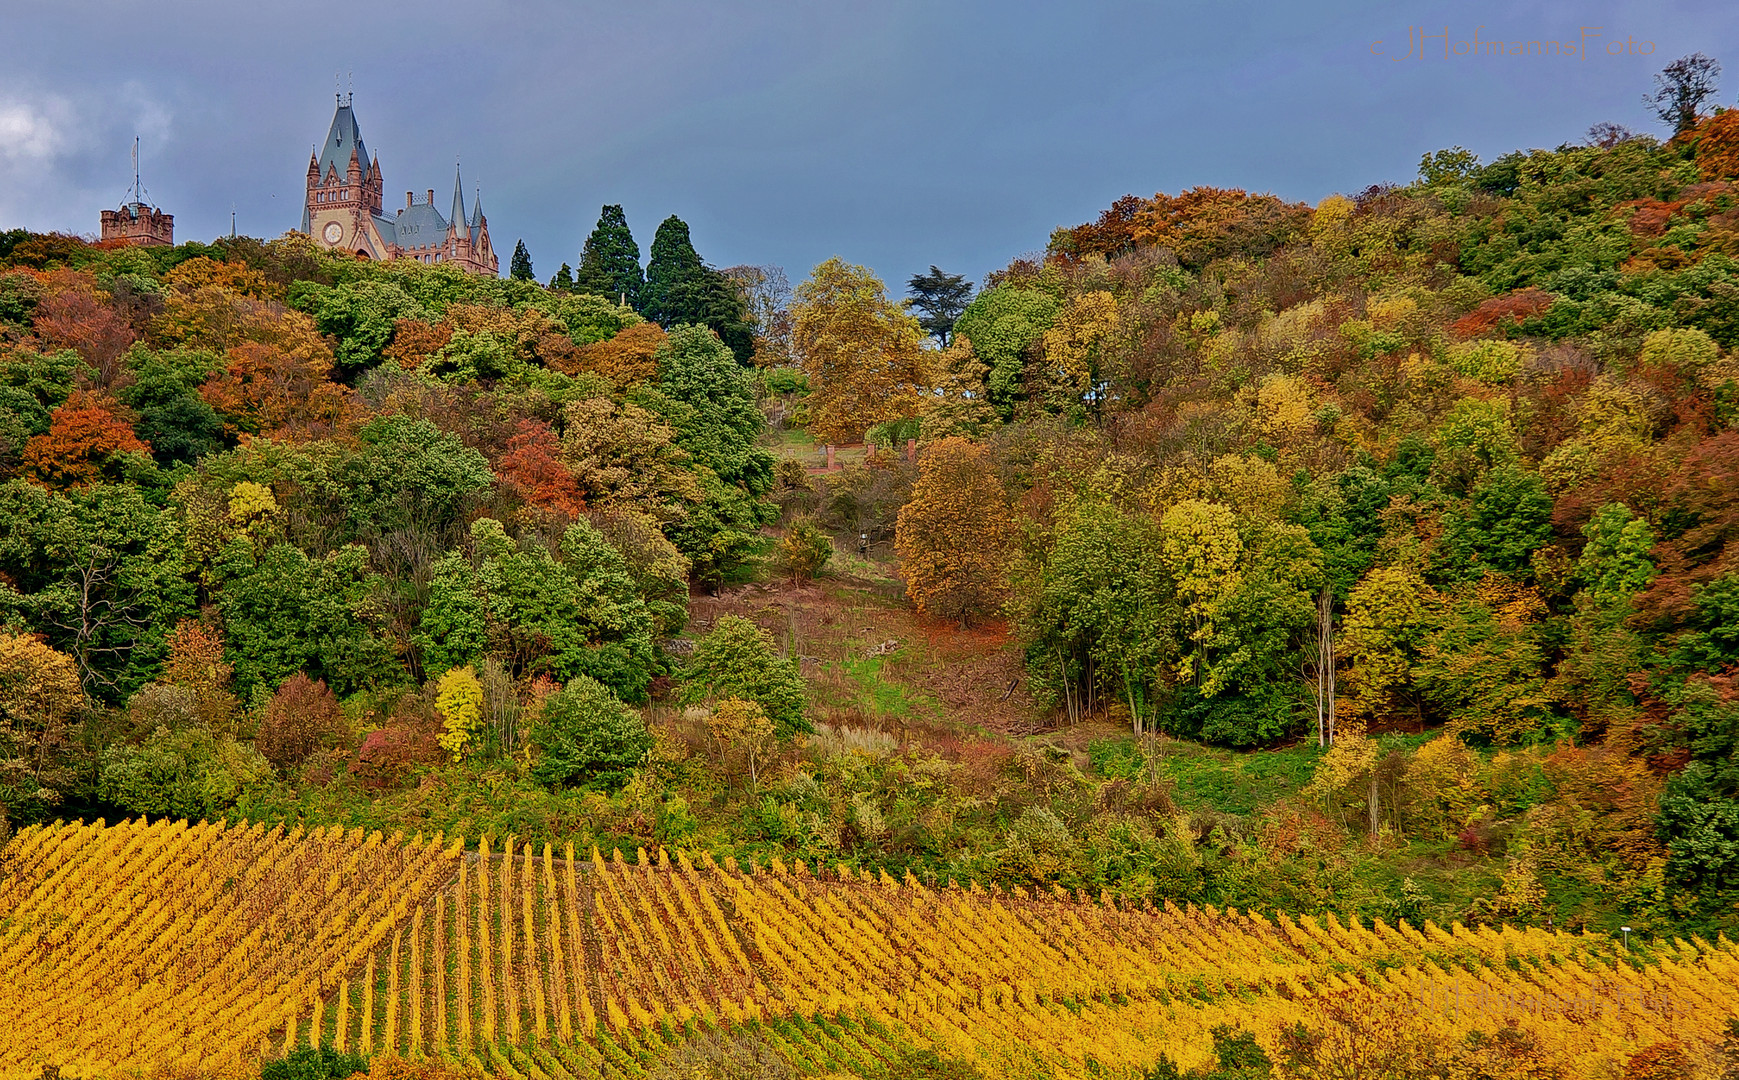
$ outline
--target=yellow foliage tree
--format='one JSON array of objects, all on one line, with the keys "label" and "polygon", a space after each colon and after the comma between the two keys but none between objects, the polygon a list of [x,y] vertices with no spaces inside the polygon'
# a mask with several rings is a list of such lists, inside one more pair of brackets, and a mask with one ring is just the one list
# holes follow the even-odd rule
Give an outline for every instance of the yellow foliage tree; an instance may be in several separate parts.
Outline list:
[{"label": "yellow foliage tree", "polygon": [[86,699],[75,662],[33,636],[0,633],[0,781],[12,790],[43,803],[57,803],[64,778],[60,774],[60,750],[70,739],[72,726]]},{"label": "yellow foliage tree", "polygon": [[793,312],[792,346],[812,386],[810,431],[820,442],[849,443],[860,442],[866,430],[880,423],[917,415],[921,392],[927,385],[928,351],[921,346],[926,335],[916,318],[888,298],[884,285],[870,270],[832,257],[815,268],[808,280],[798,287]]},{"label": "yellow foliage tree", "polygon": [[1111,293],[1097,289],[1075,297],[1044,334],[1043,398],[1047,407],[1057,411],[1078,414],[1087,411],[1097,412],[1100,404],[1100,356],[1105,341],[1116,331],[1118,324],[1117,305]]},{"label": "yellow foliage tree", "polygon": [[737,698],[727,698],[715,705],[707,722],[708,730],[726,754],[734,752],[743,758],[752,784],[758,783],[758,765],[772,744],[775,736],[775,725],[758,703]]},{"label": "yellow foliage tree", "polygon": [[910,500],[898,514],[895,547],[901,561],[908,594],[920,613],[967,622],[972,616],[992,613],[1000,606],[1005,588],[1005,567],[1011,527],[1003,493],[986,449],[955,436],[931,444],[919,461],[920,474]]},{"label": "yellow foliage tree", "polygon": [[483,728],[482,711],[484,691],[474,669],[467,665],[449,670],[438,679],[436,708],[442,717],[445,729],[438,739],[439,744],[448,751],[454,763],[460,761],[473,747]]}]

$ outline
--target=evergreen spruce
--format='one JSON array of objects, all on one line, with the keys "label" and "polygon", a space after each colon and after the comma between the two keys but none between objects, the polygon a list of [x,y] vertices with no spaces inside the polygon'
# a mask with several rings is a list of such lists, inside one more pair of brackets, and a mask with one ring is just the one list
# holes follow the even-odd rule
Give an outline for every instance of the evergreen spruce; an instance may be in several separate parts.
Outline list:
[{"label": "evergreen spruce", "polygon": [[570,265],[564,262],[551,280],[549,286],[552,290],[567,291],[573,291],[575,287],[575,279]]},{"label": "evergreen spruce", "polygon": [[749,364],[754,352],[753,331],[744,300],[727,277],[702,262],[691,241],[688,224],[673,215],[660,224],[652,244],[640,311],[646,317],[668,328],[684,324],[703,325],[713,330],[732,351],[739,363]]},{"label": "evergreen spruce", "polygon": [[510,278],[514,280],[529,281],[535,280],[531,259],[522,239],[517,242],[510,264]]},{"label": "evergreen spruce", "polygon": [[620,205],[606,205],[602,209],[597,225],[585,243],[579,268],[574,277],[575,289],[624,302],[637,311],[641,309],[643,282],[639,249],[632,235]]}]

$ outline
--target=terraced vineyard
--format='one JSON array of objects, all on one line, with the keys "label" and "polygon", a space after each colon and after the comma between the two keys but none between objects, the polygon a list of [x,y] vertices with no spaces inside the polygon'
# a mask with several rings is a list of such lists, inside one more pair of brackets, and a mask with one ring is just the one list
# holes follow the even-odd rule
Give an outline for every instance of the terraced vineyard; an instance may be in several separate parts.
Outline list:
[{"label": "terraced vineyard", "polygon": [[1345,923],[1207,909],[1138,909],[1066,895],[1024,896],[776,864],[753,873],[680,854],[606,858],[505,844],[465,854],[456,840],[201,825],[128,823],[29,829],[14,839],[0,902],[0,1057],[8,1076],[36,1075],[48,1063],[71,1075],[182,1067],[248,1073],[264,1058],[315,1042],[353,1051],[431,1057],[519,1076],[641,1076],[673,1044],[698,1031],[754,1028],[804,1073],[880,1074],[902,1054],[921,1048],[972,1063],[989,1075],[1130,1075],[1166,1054],[1186,1067],[1209,1059],[1214,1026],[1240,1026],[1268,1046],[1307,1030],[1320,1046],[1353,1045],[1385,1024],[1423,1041],[1453,1044],[1475,1031],[1523,1033],[1570,1076],[1618,1075],[1633,1052],[1662,1042],[1710,1043],[1739,1003],[1739,955],[1728,942],[1674,941],[1631,953],[1605,937],[1528,930]]}]

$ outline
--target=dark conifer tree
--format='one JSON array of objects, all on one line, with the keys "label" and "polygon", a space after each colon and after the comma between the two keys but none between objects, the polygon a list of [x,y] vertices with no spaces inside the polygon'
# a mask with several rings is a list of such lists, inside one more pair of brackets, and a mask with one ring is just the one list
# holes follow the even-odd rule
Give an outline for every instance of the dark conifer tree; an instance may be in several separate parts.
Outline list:
[{"label": "dark conifer tree", "polygon": [[908,281],[908,295],[913,306],[923,313],[919,318],[920,325],[946,348],[955,323],[971,301],[973,283],[959,274],[949,274],[932,265],[928,274],[915,275]]},{"label": "dark conifer tree", "polygon": [[527,248],[522,239],[517,242],[511,259],[510,268],[510,278],[514,280],[531,281],[535,280],[531,259]]},{"label": "dark conifer tree", "polygon": [[575,280],[571,267],[565,261],[551,280],[549,287],[554,290],[565,291],[573,291],[575,287]]},{"label": "dark conifer tree", "polygon": [[724,275],[704,264],[693,246],[688,225],[673,214],[660,225],[651,247],[641,313],[667,328],[683,324],[705,325],[714,331],[743,365],[749,363],[754,353],[753,331],[742,296]]},{"label": "dark conifer tree", "polygon": [[575,287],[580,291],[592,293],[621,301],[638,311],[642,306],[643,275],[639,260],[640,252],[627,223],[621,205],[606,205],[602,209],[597,225],[587,240],[582,252],[580,267],[574,276]]}]

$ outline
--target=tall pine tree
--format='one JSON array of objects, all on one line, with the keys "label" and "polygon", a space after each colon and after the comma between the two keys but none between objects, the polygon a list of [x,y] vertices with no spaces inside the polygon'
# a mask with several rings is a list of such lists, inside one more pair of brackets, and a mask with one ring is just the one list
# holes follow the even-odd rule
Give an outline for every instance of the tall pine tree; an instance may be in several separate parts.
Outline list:
[{"label": "tall pine tree", "polygon": [[622,301],[636,310],[641,310],[643,282],[639,248],[632,235],[620,205],[606,205],[602,209],[597,225],[585,243],[579,269],[574,275],[575,289]]},{"label": "tall pine tree", "polygon": [[517,242],[511,259],[510,268],[510,278],[514,280],[530,281],[535,280],[531,259],[527,248],[522,239]]},{"label": "tall pine tree", "polygon": [[739,363],[750,364],[754,351],[753,328],[740,293],[724,275],[704,264],[693,246],[687,224],[673,215],[660,224],[652,244],[640,313],[667,328],[683,324],[703,325],[713,330],[732,351]]},{"label": "tall pine tree", "polygon": [[570,266],[564,262],[551,280],[549,286],[552,290],[563,291],[573,291],[575,287],[574,275]]}]

